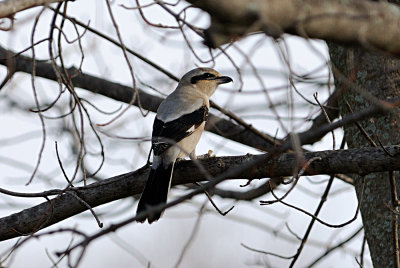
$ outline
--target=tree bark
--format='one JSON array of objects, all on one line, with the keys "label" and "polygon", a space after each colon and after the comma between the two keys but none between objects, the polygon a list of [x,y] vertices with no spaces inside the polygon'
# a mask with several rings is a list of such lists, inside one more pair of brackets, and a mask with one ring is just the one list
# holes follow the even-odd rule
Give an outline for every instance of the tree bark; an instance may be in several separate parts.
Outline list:
[{"label": "tree bark", "polygon": [[[347,48],[334,44],[329,44],[329,51],[332,63],[336,89],[342,91],[338,101],[341,116],[362,110],[373,104],[373,99],[362,95],[361,91],[380,100],[386,100],[399,95],[400,75],[399,77],[400,61],[387,56],[371,53],[359,48]],[[374,267],[396,267],[394,257],[394,245],[391,226],[395,216],[384,204],[393,207],[391,201],[391,190],[388,172],[377,172],[365,176],[365,187],[361,210],[362,220]],[[379,145],[378,136],[383,145],[400,144],[400,130],[398,108],[396,113],[390,113],[373,117],[359,122],[372,140]],[[349,148],[358,148],[370,146],[370,142],[355,124],[344,126],[346,142]],[[358,198],[360,198],[363,177],[355,176],[355,188]]]}]

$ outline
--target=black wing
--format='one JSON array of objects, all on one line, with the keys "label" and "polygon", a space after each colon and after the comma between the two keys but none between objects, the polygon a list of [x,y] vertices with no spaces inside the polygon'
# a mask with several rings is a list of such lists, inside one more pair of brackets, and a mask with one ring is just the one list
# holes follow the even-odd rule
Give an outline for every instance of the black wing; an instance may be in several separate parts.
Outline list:
[{"label": "black wing", "polygon": [[184,115],[179,118],[169,122],[165,123],[156,117],[153,125],[152,140],[152,146],[155,155],[159,155],[166,151],[169,147],[178,142],[184,138],[192,134],[193,130],[191,130],[192,127],[196,128],[203,122],[207,120],[208,114],[208,109],[206,106],[202,106],[197,110],[189,114]]}]

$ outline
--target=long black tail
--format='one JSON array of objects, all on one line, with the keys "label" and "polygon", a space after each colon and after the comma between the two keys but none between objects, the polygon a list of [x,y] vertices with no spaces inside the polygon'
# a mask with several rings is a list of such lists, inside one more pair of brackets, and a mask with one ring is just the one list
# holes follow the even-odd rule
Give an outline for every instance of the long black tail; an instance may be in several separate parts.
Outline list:
[{"label": "long black tail", "polygon": [[[145,187],[140,199],[137,210],[137,214],[146,210],[147,207],[152,206],[163,204],[167,203],[167,197],[169,190],[170,186],[170,182],[172,175],[174,163],[165,168],[162,163],[155,169],[151,168],[148,180]],[[148,215],[147,218],[148,222],[151,223],[158,220],[164,211],[160,211],[160,212]],[[141,219],[140,222],[144,222],[146,219],[145,217],[142,221]]]}]

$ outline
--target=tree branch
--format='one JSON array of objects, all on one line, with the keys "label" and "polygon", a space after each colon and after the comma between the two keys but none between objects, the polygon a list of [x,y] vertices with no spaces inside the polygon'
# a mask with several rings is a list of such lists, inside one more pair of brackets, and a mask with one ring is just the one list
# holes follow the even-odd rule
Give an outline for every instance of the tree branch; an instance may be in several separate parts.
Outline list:
[{"label": "tree branch", "polygon": [[31,8],[38,6],[51,4],[51,3],[67,1],[65,0],[8,0],[0,2],[0,18],[10,17],[11,16],[18,12]]},{"label": "tree branch", "polygon": [[[274,147],[274,138],[267,135],[269,139],[264,138],[252,131],[223,118],[210,114],[209,119],[206,125],[206,130],[226,138],[246,145],[260,150],[267,151]],[[69,75],[74,86],[126,103],[130,103],[135,92],[133,88],[116,83],[94,76],[79,72],[76,68],[72,67],[66,71]],[[6,66],[14,72],[19,72],[32,73],[32,58],[17,54],[0,46],[0,65]],[[162,100],[162,98],[149,94],[140,89],[136,89],[138,93],[138,97],[132,105],[139,106],[138,101],[140,98],[140,106],[144,109],[156,112],[158,107]],[[57,76],[51,64],[47,62],[36,60],[36,76],[52,80],[57,82]]]},{"label": "tree branch", "polygon": [[207,0],[186,0],[191,4],[202,9],[211,15],[212,21],[210,28],[205,31],[206,38],[205,43],[212,47],[217,47],[252,32],[261,31],[274,37],[278,37],[285,33],[292,34],[308,38],[316,38],[346,44],[357,44],[369,48],[379,49],[400,56],[400,27],[400,11],[397,6],[383,1],[363,1],[351,0],[347,1],[335,0],[322,1],[318,0],[271,0],[265,1],[252,0],[248,1],[234,0],[223,0],[219,1]]},{"label": "tree branch", "polygon": [[[304,161],[318,157],[322,159],[312,162],[307,170],[305,170],[304,175],[347,173],[364,174],[394,170],[400,170],[400,146],[390,146],[385,148],[391,155],[388,155],[383,148],[369,148],[314,152],[308,152],[304,154]],[[0,241],[6,240],[26,234],[30,234],[87,210],[89,208],[71,195],[66,193],[33,207],[0,219]],[[211,177],[219,176],[231,170],[239,170],[234,174],[229,175],[226,179],[258,179],[270,177],[290,176],[297,167],[296,154],[288,153],[266,161],[262,161],[266,155],[250,155],[221,157],[198,160],[202,167]],[[142,168],[136,171],[124,174],[91,184],[85,187],[78,187],[70,190],[91,207],[94,207],[141,193],[148,175],[148,168]],[[176,166],[174,173],[173,185],[184,184],[205,181],[205,176],[194,161],[180,161]],[[255,162],[250,171],[241,169],[245,164]]]}]

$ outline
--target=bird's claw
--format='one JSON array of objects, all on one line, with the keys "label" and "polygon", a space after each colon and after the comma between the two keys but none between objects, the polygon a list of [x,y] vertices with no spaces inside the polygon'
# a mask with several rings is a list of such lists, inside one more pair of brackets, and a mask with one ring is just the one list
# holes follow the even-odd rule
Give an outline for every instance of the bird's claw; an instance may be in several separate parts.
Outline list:
[{"label": "bird's claw", "polygon": [[209,150],[208,153],[203,155],[197,156],[197,159],[208,159],[214,157],[216,157],[216,155],[212,153],[214,152],[211,150]]}]

